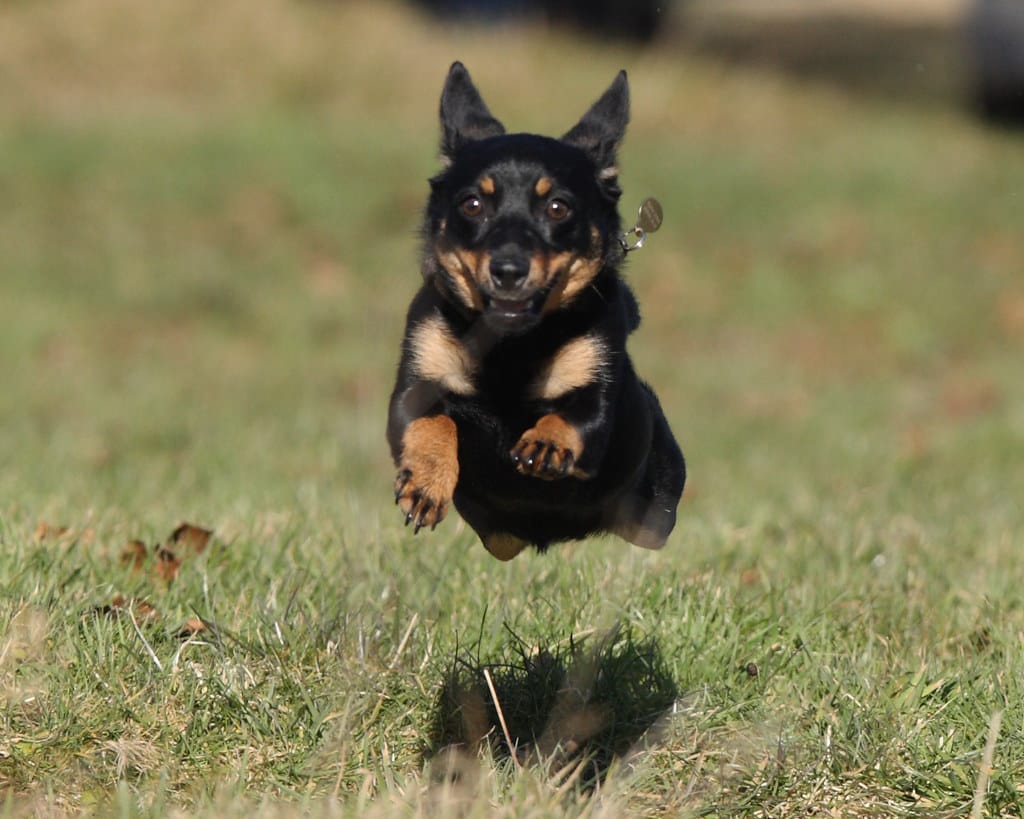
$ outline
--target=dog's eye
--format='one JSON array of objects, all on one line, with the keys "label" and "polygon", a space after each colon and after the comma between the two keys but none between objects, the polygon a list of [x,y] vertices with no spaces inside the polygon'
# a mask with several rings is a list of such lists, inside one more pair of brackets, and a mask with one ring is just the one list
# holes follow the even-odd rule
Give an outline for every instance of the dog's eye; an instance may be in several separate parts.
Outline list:
[{"label": "dog's eye", "polygon": [[551,199],[546,206],[545,213],[548,219],[557,222],[563,221],[569,216],[571,211],[567,203],[559,199]]},{"label": "dog's eye", "polygon": [[463,200],[460,206],[461,211],[467,218],[475,218],[481,215],[483,211],[483,202],[478,196],[470,196]]}]

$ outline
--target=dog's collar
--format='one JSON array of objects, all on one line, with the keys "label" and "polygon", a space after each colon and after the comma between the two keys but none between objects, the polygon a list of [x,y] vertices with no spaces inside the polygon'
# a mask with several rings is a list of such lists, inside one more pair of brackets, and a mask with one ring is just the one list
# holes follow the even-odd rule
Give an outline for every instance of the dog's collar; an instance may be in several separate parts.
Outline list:
[{"label": "dog's collar", "polygon": [[648,197],[639,206],[636,224],[619,236],[619,243],[625,253],[637,250],[644,246],[648,234],[656,232],[661,226],[663,219],[663,211],[659,201],[652,197]]}]

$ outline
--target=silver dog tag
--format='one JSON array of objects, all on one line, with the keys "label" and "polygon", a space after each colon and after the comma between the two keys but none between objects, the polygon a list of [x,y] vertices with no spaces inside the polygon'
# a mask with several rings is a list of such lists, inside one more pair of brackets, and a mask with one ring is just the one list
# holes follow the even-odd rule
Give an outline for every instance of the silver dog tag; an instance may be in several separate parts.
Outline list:
[{"label": "silver dog tag", "polygon": [[647,234],[655,232],[662,226],[663,216],[663,210],[657,199],[650,197],[643,201],[638,211],[638,216],[636,224],[622,235],[619,240],[623,249],[626,253],[642,248],[645,242]]},{"label": "silver dog tag", "polygon": [[646,233],[654,233],[661,227],[663,220],[663,211],[659,201],[653,197],[649,197],[643,201],[638,211],[638,215],[637,226]]}]

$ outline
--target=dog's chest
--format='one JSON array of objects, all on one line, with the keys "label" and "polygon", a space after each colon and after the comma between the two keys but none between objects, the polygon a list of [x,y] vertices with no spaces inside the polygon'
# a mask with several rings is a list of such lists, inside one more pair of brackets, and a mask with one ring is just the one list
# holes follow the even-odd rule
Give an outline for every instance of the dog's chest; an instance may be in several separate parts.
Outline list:
[{"label": "dog's chest", "polygon": [[569,393],[605,379],[609,368],[609,349],[603,338],[592,332],[561,339],[513,339],[491,346],[459,338],[440,319],[432,318],[420,323],[411,334],[410,349],[413,365],[419,377],[437,384],[447,393],[470,400],[524,403],[556,401]]}]

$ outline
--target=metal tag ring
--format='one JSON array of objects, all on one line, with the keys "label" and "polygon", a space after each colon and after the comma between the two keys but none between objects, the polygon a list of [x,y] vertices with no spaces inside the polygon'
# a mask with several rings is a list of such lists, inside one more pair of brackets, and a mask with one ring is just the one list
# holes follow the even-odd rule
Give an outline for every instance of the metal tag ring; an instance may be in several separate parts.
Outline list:
[{"label": "metal tag ring", "polygon": [[[620,242],[625,252],[630,252],[639,249],[644,246],[646,238],[646,232],[637,225],[621,237]],[[635,236],[635,239],[631,244],[628,238],[632,235]]]}]

